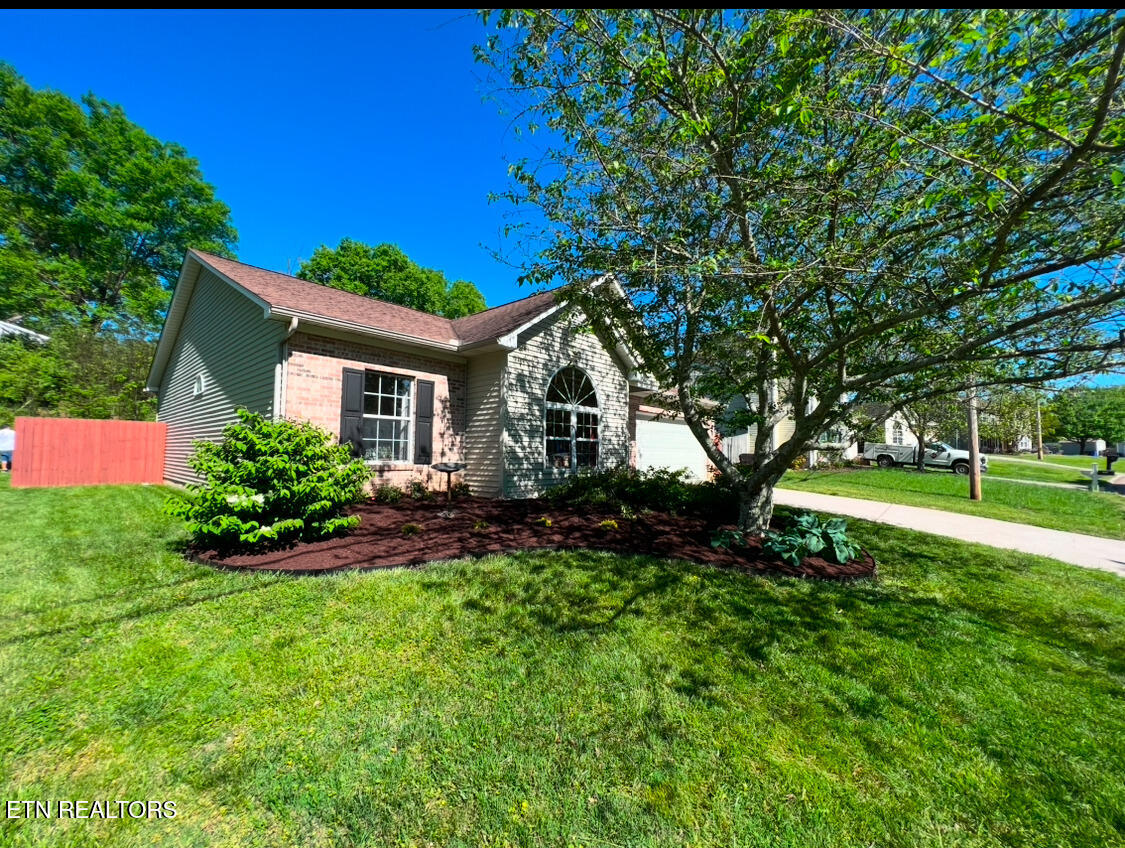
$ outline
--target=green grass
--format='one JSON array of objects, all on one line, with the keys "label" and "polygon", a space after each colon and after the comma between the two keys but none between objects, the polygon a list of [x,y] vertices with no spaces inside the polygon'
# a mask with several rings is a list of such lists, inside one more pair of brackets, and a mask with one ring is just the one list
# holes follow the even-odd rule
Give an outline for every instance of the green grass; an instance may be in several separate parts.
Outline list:
[{"label": "green grass", "polygon": [[[988,479],[1008,478],[1042,482],[1088,485],[1090,478],[1080,473],[1079,469],[1045,462],[1015,461],[1001,457],[989,456],[989,464]],[[1082,470],[1089,470],[1089,464]]]},{"label": "green grass", "polygon": [[920,474],[912,470],[888,469],[873,469],[857,471],[788,472],[779,485],[785,488],[937,509],[1110,538],[1125,539],[1125,496],[1032,485],[990,478],[987,474],[982,477],[982,501],[974,502],[968,499],[968,478],[945,471],[930,471]]},{"label": "green grass", "polygon": [[[1095,459],[1093,456],[1074,456],[1052,455],[1045,455],[1043,462],[1070,467],[1083,470],[1088,470]],[[1104,457],[1098,457],[1097,459],[1099,470],[1104,469],[1105,465],[1105,461]],[[1033,458],[1034,454],[1028,457]]]},{"label": "green grass", "polygon": [[427,845],[1020,846],[1121,844],[1125,820],[1125,580],[1040,559],[857,522],[853,531],[880,561],[880,580],[854,585],[763,579],[643,558],[548,552],[426,568],[309,578],[221,573],[187,564],[174,552],[182,531],[160,512],[160,489],[0,490],[0,739],[0,781],[5,799],[145,799],[175,801],[178,816],[163,821],[0,821],[0,843],[8,845],[389,846]]}]

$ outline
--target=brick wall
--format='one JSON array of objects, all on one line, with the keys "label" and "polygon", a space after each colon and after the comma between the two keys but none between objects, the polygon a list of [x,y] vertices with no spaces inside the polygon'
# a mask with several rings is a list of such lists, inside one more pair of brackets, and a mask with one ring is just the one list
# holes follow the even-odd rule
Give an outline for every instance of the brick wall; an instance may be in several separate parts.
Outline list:
[{"label": "brick wall", "polygon": [[[433,381],[435,385],[433,443],[434,462],[463,460],[466,413],[467,370],[466,364],[301,333],[297,333],[289,340],[285,369],[285,388],[284,413],[286,418],[309,421],[339,437],[343,368],[370,369]],[[444,487],[445,475],[431,470],[428,466],[393,463],[376,464],[376,484],[385,483],[401,486],[413,480],[421,480],[433,488]]]}]

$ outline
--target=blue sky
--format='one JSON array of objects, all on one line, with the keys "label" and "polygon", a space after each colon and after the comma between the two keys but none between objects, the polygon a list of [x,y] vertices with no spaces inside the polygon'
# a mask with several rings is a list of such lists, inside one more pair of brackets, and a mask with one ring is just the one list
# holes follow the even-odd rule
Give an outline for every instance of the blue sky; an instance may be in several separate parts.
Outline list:
[{"label": "blue sky", "polygon": [[89,91],[122,106],[131,119],[162,140],[179,142],[199,161],[204,175],[231,210],[240,235],[239,259],[275,270],[292,270],[322,242],[333,246],[345,235],[372,243],[394,241],[419,263],[476,283],[492,306],[531,293],[515,283],[518,271],[492,258],[486,248],[501,246],[500,230],[512,208],[488,202],[488,193],[505,189],[507,160],[524,154],[494,102],[484,102],[483,69],[472,60],[472,45],[483,39],[484,25],[470,12],[16,12],[0,11],[0,56],[37,88],[53,88],[76,98]]}]

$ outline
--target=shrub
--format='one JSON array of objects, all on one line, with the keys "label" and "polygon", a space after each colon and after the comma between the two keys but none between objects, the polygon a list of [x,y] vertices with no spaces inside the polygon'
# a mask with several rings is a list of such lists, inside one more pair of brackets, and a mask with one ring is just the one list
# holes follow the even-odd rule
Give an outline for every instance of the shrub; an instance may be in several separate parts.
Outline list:
[{"label": "shrub", "polygon": [[434,499],[434,492],[427,487],[422,481],[414,480],[408,484],[407,492],[412,499],[426,501]]},{"label": "shrub", "polygon": [[398,487],[386,484],[382,484],[375,489],[373,494],[373,498],[377,503],[384,504],[395,504],[400,502],[403,496],[403,491]]},{"label": "shrub", "polygon": [[310,424],[290,421],[271,421],[258,414],[239,409],[239,421],[226,426],[220,443],[197,441],[189,464],[205,482],[188,486],[190,496],[169,500],[167,511],[186,520],[194,543],[222,549],[237,546],[253,548],[286,541],[320,539],[355,527],[360,518],[341,515],[343,508],[362,499],[370,473],[364,462],[352,459],[349,446],[334,444],[330,434]]},{"label": "shrub", "polygon": [[547,499],[573,506],[607,506],[620,509],[626,518],[640,510],[652,510],[671,513],[729,511],[737,502],[733,492],[725,480],[696,483],[689,482],[684,471],[665,469],[641,470],[620,468],[576,475],[547,493]]},{"label": "shrub", "polygon": [[469,483],[462,481],[460,481],[453,484],[450,490],[453,499],[467,497],[471,496],[471,489]]},{"label": "shrub", "polygon": [[619,527],[618,522],[613,519],[607,519],[600,522],[598,526],[604,531],[616,531]]},{"label": "shrub", "polygon": [[538,524],[546,528],[552,527],[553,523],[551,518],[545,515],[536,519],[534,523]]},{"label": "shrub", "polygon": [[732,547],[746,547],[746,541],[745,536],[740,530],[720,529],[713,534],[710,545],[714,548],[728,549]]},{"label": "shrub", "polygon": [[822,524],[818,516],[810,513],[801,513],[784,532],[768,532],[763,541],[763,550],[794,566],[798,565],[805,556],[820,554],[826,559],[843,564],[859,555],[860,547],[846,535],[846,521],[841,518],[832,519]]},{"label": "shrub", "polygon": [[472,526],[472,530],[477,531],[482,531],[486,530],[490,528],[490,524],[486,521],[482,519],[478,519]]},{"label": "shrub", "polygon": [[789,470],[804,470],[808,465],[808,455],[803,453],[793,459],[789,466]]},{"label": "shrub", "polygon": [[424,528],[420,525],[416,523],[407,523],[402,526],[401,531],[402,535],[407,536],[412,536],[420,534]]}]

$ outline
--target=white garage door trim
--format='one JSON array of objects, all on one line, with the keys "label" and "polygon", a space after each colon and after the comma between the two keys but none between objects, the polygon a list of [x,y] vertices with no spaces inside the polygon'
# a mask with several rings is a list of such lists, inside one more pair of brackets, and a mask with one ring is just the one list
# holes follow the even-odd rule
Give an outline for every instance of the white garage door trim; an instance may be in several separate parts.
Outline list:
[{"label": "white garage door trim", "polygon": [[687,469],[692,479],[699,480],[707,479],[708,460],[704,451],[685,423],[678,421],[638,419],[636,425],[637,447],[637,466],[642,470],[658,468]]}]

